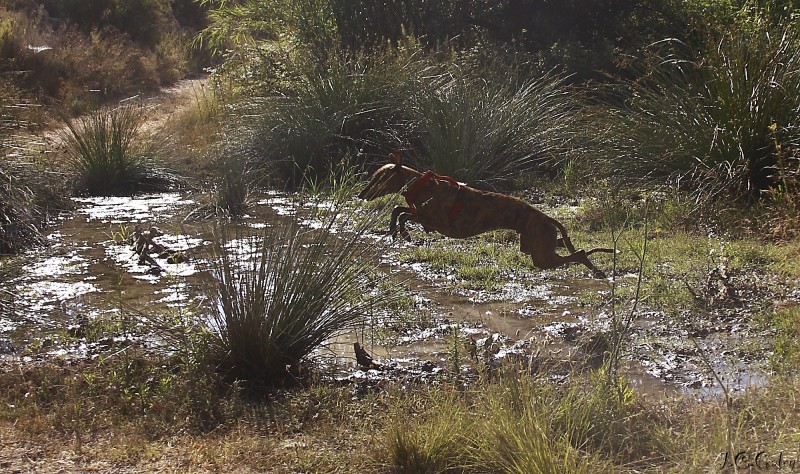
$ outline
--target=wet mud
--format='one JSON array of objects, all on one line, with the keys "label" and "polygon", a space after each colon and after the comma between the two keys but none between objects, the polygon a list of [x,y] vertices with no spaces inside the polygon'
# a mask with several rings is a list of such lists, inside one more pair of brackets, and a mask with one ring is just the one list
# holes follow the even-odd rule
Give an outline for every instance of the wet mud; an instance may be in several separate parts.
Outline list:
[{"label": "wet mud", "polygon": [[[384,245],[380,267],[405,282],[412,305],[402,317],[372,319],[360,328],[341,334],[316,354],[327,374],[342,383],[371,385],[394,379],[427,381],[443,377],[476,377],[511,358],[527,370],[559,376],[573,370],[598,366],[608,354],[615,321],[626,321],[628,306],[588,305],[579,295],[593,293],[608,301],[612,286],[610,281],[594,279],[586,272],[528,270],[504,275],[492,291],[455,285],[453,273],[432,270],[427,264],[400,258],[415,245],[428,245],[425,241],[415,243],[395,242],[378,233],[367,237]],[[13,303],[0,317],[0,357],[9,360],[55,357],[90,357],[116,341],[87,339],[81,334],[88,321],[130,314],[201,311],[204,303],[202,284],[213,239],[213,223],[183,221],[198,205],[189,194],[169,193],[123,198],[75,198],[76,212],[60,217],[51,230],[46,248],[25,254],[23,267],[5,284]],[[623,370],[638,389],[648,393],[681,392],[701,396],[715,396],[721,392],[719,378],[733,391],[766,383],[766,352],[760,348],[770,335],[758,332],[747,309],[730,310],[715,319],[687,315],[682,319],[643,307],[631,318]],[[303,207],[325,208],[326,204],[301,203],[283,194],[272,193],[259,198],[239,227],[256,229],[270,226],[277,219],[296,219],[309,228],[320,226]],[[130,239],[135,225],[160,229],[153,241],[170,251],[153,257],[154,262],[142,261]],[[360,367],[352,350],[358,341],[380,367]],[[156,337],[137,340],[142,344],[153,343]]]}]

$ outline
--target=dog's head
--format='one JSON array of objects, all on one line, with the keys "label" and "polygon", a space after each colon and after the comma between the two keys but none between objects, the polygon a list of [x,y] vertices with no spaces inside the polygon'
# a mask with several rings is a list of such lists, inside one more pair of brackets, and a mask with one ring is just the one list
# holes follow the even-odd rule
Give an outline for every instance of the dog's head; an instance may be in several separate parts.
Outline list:
[{"label": "dog's head", "polygon": [[406,185],[409,178],[402,164],[402,159],[399,153],[394,152],[389,155],[390,162],[374,172],[370,181],[364,189],[358,195],[359,199],[372,200],[388,194],[401,192]]}]

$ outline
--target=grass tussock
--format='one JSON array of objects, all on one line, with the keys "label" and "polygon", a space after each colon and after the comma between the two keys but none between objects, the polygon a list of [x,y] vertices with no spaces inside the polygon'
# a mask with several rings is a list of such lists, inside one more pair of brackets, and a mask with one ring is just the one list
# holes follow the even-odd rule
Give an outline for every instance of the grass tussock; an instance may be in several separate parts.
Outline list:
[{"label": "grass tussock", "polygon": [[0,178],[4,182],[0,186],[0,241],[0,254],[15,254],[32,246],[43,243],[43,237],[40,233],[39,229],[42,223],[41,212],[36,203],[34,193],[10,171],[5,171],[4,167],[0,167]]},{"label": "grass tussock", "polygon": [[[581,379],[568,383],[567,387],[556,388],[552,384],[523,377],[504,376],[500,383],[479,384],[472,393],[451,399],[431,396],[429,414],[416,421],[406,421],[387,432],[386,447],[392,472],[497,472],[520,473],[585,472],[612,466],[608,458],[628,456],[621,447],[627,438],[643,428],[629,389],[620,381],[607,385],[603,374],[598,374],[596,378],[576,376]],[[638,445],[627,450],[644,449],[644,444]]]},{"label": "grass tussock", "polygon": [[146,111],[141,106],[128,104],[113,109],[98,111],[76,121],[66,119],[67,128],[63,137],[76,179],[76,192],[92,195],[112,195],[129,194],[139,191],[165,189],[174,178],[155,162],[155,144],[147,139],[142,130]]},{"label": "grass tussock", "polygon": [[414,55],[400,52],[373,56],[332,56],[329,62],[314,67],[296,66],[297,80],[288,94],[248,101],[246,112],[255,118],[233,132],[248,144],[248,157],[269,181],[290,188],[296,188],[307,182],[325,181],[342,169],[341,163],[350,156],[359,154],[363,157],[378,155],[382,159],[387,155],[393,144],[397,144],[405,129],[399,103],[403,98],[410,95],[415,84],[410,77],[425,66],[425,62]]},{"label": "grass tussock", "polygon": [[466,60],[462,65],[457,61],[435,76],[426,77],[408,105],[413,131],[412,142],[419,147],[415,151],[419,165],[483,188],[508,188],[520,174],[536,169],[557,169],[575,147],[572,143],[579,130],[577,116],[578,106],[573,97],[563,89],[563,78],[551,74],[536,75],[517,85],[515,69],[499,63],[476,67]]},{"label": "grass tussock", "polygon": [[258,235],[232,240],[221,230],[220,253],[213,261],[214,279],[208,283],[212,301],[210,323],[212,329],[211,356],[230,377],[246,381],[255,386],[275,386],[304,378],[302,366],[314,352],[333,336],[361,322],[395,299],[390,276],[376,271],[374,249],[360,239],[371,227],[372,219],[360,220],[345,214],[339,203],[327,212],[313,215],[311,229],[293,220],[279,221]]},{"label": "grass tussock", "polygon": [[32,127],[28,119],[29,111],[21,101],[16,88],[5,88],[0,83],[0,109],[4,114],[0,123],[0,154],[3,158],[0,168],[0,237],[0,255],[17,254],[27,249],[45,243],[41,233],[51,214],[70,206],[66,201],[63,184],[63,174],[50,163],[43,160],[42,145],[40,141],[29,134]]},{"label": "grass tussock", "polygon": [[408,44],[372,55],[331,55],[329,62],[311,69],[299,69],[298,79],[289,93],[248,102],[247,113],[255,118],[236,131],[248,145],[248,157],[274,182],[294,188],[306,181],[324,180],[337,173],[348,156],[358,156],[348,163],[361,168],[384,160],[390,150],[402,149],[411,163],[484,187],[497,188],[509,187],[521,173],[535,169],[555,170],[576,149],[578,106],[572,95],[565,93],[563,78],[551,74],[536,75],[528,80],[518,81],[518,67],[498,61],[487,62],[453,53],[452,59],[440,62],[420,51],[410,39]]}]

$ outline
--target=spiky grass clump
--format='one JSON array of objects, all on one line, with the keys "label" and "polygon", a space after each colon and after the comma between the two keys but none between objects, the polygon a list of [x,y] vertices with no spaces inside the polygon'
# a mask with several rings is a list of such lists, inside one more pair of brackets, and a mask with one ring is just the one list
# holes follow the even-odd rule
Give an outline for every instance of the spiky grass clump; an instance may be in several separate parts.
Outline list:
[{"label": "spiky grass clump", "polygon": [[469,434],[473,432],[476,424],[471,416],[460,405],[459,400],[450,393],[440,394],[430,391],[430,395],[436,406],[432,413],[417,417],[408,417],[406,412],[389,415],[397,421],[390,424],[385,442],[390,472],[405,473],[430,473],[461,472],[469,463]]},{"label": "spiky grass clump", "polygon": [[490,65],[457,56],[438,63],[418,52],[410,39],[410,49],[391,50],[368,57],[334,57],[328,66],[307,71],[291,96],[251,102],[251,114],[258,118],[244,128],[251,146],[249,155],[266,171],[292,188],[305,181],[315,181],[336,173],[341,159],[354,151],[361,156],[380,156],[381,162],[388,152],[404,144],[412,150],[409,157],[414,164],[485,187],[504,187],[521,173],[536,168],[556,169],[577,147],[575,138],[579,130],[577,101],[565,90],[563,78],[546,73],[519,84],[517,69],[496,61]]},{"label": "spiky grass clump", "polygon": [[[377,271],[372,247],[364,243],[362,237],[374,223],[369,219],[359,221],[345,215],[340,204],[335,204],[330,214],[313,216],[313,228],[305,227],[293,219],[277,222],[259,235],[231,241],[221,233],[221,253],[213,262],[214,279],[209,290],[213,302],[211,316],[213,356],[232,378],[244,380],[254,385],[277,385],[289,382],[300,375],[301,363],[335,334],[349,328],[394,299],[390,277]],[[380,293],[370,290],[377,287],[383,288]]]},{"label": "spiky grass clump", "polygon": [[573,97],[564,90],[562,78],[546,74],[530,79],[518,86],[514,80],[515,74],[509,67],[492,66],[492,70],[464,69],[455,61],[441,76],[432,78],[414,97],[410,106],[415,138],[419,141],[421,165],[470,183],[492,188],[504,188],[523,172],[539,167],[555,169],[573,148],[571,144],[577,130],[577,105]]},{"label": "spiky grass clump", "polygon": [[33,192],[15,176],[5,171],[4,167],[0,167],[0,178],[2,182],[0,186],[0,254],[15,254],[25,249],[42,242],[43,238],[40,233],[38,227],[41,221]]},{"label": "spiky grass clump", "polygon": [[775,143],[791,145],[800,143],[800,125],[796,120],[800,105],[800,29],[789,25],[779,28],[758,25],[752,28],[733,28],[718,42],[710,42],[703,52],[695,55],[674,53],[657,67],[649,77],[624,89],[626,108],[615,111],[610,122],[612,144],[604,158],[609,167],[609,173],[624,180],[658,186],[670,184],[689,190],[701,199],[720,197],[749,200],[777,184],[779,153]]},{"label": "spiky grass clump", "polygon": [[[37,204],[37,196],[29,185],[39,184],[31,178],[35,175],[29,171],[26,165],[28,149],[28,145],[11,142],[10,131],[14,118],[6,115],[0,123],[0,156],[5,157],[0,164],[0,254],[14,254],[42,242],[43,238],[39,232],[44,220],[42,211]],[[15,102],[13,91],[0,85],[0,109],[14,110],[12,106]]]},{"label": "spiky grass clump", "polygon": [[155,147],[144,136],[142,128],[146,110],[136,105],[123,105],[114,109],[97,111],[75,122],[66,119],[67,131],[63,136],[74,172],[77,177],[76,192],[92,195],[122,195],[144,190],[157,190],[166,188],[174,178],[154,163]]}]

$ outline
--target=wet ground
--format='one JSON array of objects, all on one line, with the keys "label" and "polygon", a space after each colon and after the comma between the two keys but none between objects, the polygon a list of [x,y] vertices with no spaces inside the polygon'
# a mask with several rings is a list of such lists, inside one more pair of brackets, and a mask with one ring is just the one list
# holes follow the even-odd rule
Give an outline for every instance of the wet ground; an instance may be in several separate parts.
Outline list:
[{"label": "wet ground", "polygon": [[[504,275],[492,291],[455,284],[455,275],[403,257],[414,245],[428,245],[435,235],[413,243],[392,242],[377,233],[368,237],[385,245],[381,268],[404,280],[411,305],[402,315],[369,323],[330,342],[318,355],[328,364],[331,375],[344,383],[361,382],[396,376],[434,377],[441,372],[458,370],[468,377],[483,369],[490,371],[500,360],[512,357],[533,371],[547,371],[556,377],[576,368],[598,366],[610,349],[605,340],[612,331],[612,320],[628,317],[629,305],[589,304],[582,295],[596,294],[596,301],[608,301],[612,286],[611,281],[594,279],[586,272],[560,270],[544,272],[533,269]],[[188,315],[204,311],[202,285],[213,234],[211,222],[184,222],[184,218],[199,206],[189,194],[168,193],[127,198],[76,198],[76,212],[61,216],[50,231],[48,248],[29,253],[6,287],[12,296],[10,307],[0,317],[0,357],[27,360],[50,357],[90,357],[104,348],[104,342],[84,337],[83,330],[89,321],[141,317],[162,311]],[[631,323],[625,371],[640,390],[653,393],[681,391],[699,395],[720,394],[719,379],[732,390],[765,383],[766,357],[762,343],[771,335],[759,332],[747,311],[729,312],[723,320],[706,319],[687,314],[683,319],[640,307]],[[282,194],[263,195],[239,226],[259,229],[276,219],[299,218],[310,228],[317,223],[304,217],[303,207],[320,205],[298,203]],[[161,229],[153,241],[170,251],[142,262],[128,240],[136,225]],[[359,342],[375,359],[377,366],[371,370],[356,365],[352,343]],[[635,275],[617,276],[619,282],[635,280]],[[470,243],[453,242],[468,251]],[[114,337],[134,337],[123,332]]]}]

